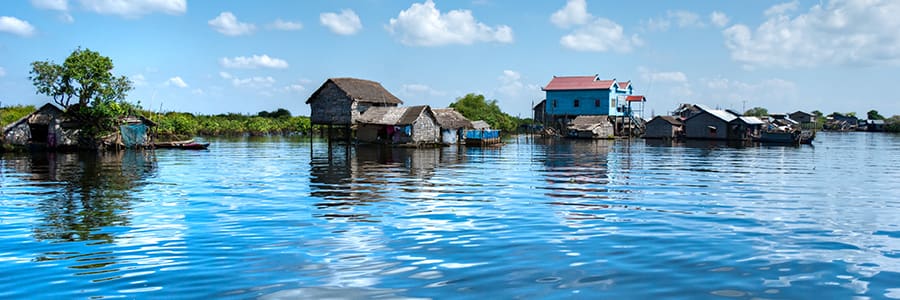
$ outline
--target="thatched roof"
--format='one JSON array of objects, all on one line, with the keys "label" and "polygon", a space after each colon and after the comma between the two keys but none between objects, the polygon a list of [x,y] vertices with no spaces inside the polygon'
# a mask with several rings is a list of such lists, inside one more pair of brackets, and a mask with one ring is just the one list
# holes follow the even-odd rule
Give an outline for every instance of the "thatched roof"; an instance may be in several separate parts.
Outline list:
[{"label": "thatched roof", "polygon": [[63,110],[54,105],[50,103],[47,103],[28,115],[24,116],[17,120],[3,127],[3,131],[4,133],[8,131],[12,128],[19,125],[23,122],[25,122],[37,114],[42,112],[47,113],[51,113],[58,116],[62,115],[64,113]]},{"label": "thatched roof", "polygon": [[431,111],[427,104],[422,106],[404,107],[372,107],[366,110],[357,120],[357,123],[383,125],[412,125],[418,117],[423,113],[430,113]]},{"label": "thatched roof", "polygon": [[459,112],[452,108],[443,108],[441,109],[433,109],[434,114],[437,121],[441,128],[447,129],[472,128],[472,122],[466,118]]},{"label": "thatched roof", "polygon": [[321,90],[330,82],[334,84],[352,99],[359,102],[398,104],[403,104],[403,101],[388,91],[378,82],[368,80],[353,78],[329,78],[321,87],[314,92],[306,102],[308,105],[312,100],[317,98]]},{"label": "thatched roof", "polygon": [[490,124],[483,120],[476,120],[478,121],[473,121],[471,122],[473,130],[474,129],[490,129]]}]

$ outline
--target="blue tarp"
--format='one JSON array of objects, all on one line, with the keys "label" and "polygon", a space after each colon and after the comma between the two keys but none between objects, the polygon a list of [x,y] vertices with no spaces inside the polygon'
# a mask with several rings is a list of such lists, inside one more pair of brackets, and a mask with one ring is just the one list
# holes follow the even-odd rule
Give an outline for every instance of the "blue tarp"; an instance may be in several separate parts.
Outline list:
[{"label": "blue tarp", "polygon": [[466,131],[465,135],[466,139],[483,139],[500,138],[500,130],[491,130],[485,129],[487,130],[470,130]]},{"label": "blue tarp", "polygon": [[121,125],[120,128],[122,139],[123,144],[127,147],[132,148],[130,147],[142,146],[146,145],[146,141],[147,133],[148,126],[141,124],[128,124],[124,125]]}]

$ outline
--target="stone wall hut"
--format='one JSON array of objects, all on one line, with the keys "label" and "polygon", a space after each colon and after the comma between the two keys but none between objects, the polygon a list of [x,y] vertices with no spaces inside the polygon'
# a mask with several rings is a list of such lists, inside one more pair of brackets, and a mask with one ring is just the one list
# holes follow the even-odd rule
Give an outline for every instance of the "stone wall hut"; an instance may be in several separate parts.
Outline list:
[{"label": "stone wall hut", "polygon": [[644,138],[651,139],[673,139],[681,137],[684,133],[684,124],[678,117],[672,116],[656,116],[647,123],[645,129]]},{"label": "stone wall hut", "polygon": [[385,89],[380,83],[368,80],[352,78],[328,78],[305,102],[311,106],[311,114],[310,118],[313,125],[326,125],[339,126],[349,129],[356,124],[360,116],[371,107],[396,107],[404,102]]},{"label": "stone wall hut", "polygon": [[428,105],[423,106],[403,107],[371,107],[357,118],[357,139],[362,142],[403,144],[436,144],[440,142],[440,128],[434,113]]},{"label": "stone wall hut", "polygon": [[53,104],[48,103],[40,107],[34,112],[19,119],[3,128],[3,139],[5,144],[16,146],[53,149],[57,148],[76,147],[78,142],[77,138],[79,130],[77,124],[66,121],[63,116],[64,112]]},{"label": "stone wall hut", "polygon": [[433,109],[436,118],[441,130],[441,142],[445,144],[455,144],[459,142],[460,137],[464,137],[464,130],[472,128],[472,123],[459,112],[452,108],[443,108],[441,109]]}]

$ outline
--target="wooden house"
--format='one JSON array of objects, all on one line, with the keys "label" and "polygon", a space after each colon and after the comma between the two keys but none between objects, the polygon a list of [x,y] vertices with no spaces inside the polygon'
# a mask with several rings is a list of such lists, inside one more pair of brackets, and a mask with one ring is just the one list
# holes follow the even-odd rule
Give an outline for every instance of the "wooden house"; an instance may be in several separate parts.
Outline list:
[{"label": "wooden house", "polygon": [[750,141],[759,139],[765,122],[757,117],[749,116],[738,116],[730,122],[729,126],[728,139],[733,140]]},{"label": "wooden house", "polygon": [[610,80],[600,80],[597,75],[591,76],[554,76],[551,80],[542,90],[547,93],[543,104],[539,103],[537,107],[543,107],[543,113],[541,120],[546,120],[544,125],[553,125],[562,127],[578,116],[591,115],[599,116],[599,115],[615,117],[622,116],[625,108],[624,97],[632,94],[633,88],[630,82],[618,82],[614,79]]},{"label": "wooden house", "polygon": [[441,142],[445,144],[455,144],[460,141],[460,137],[464,137],[464,131],[467,129],[472,128],[472,123],[460,113],[454,109],[450,108],[444,108],[442,109],[433,109],[437,122],[441,130]]},{"label": "wooden house", "polygon": [[815,123],[815,116],[812,114],[801,111],[798,111],[788,114],[789,118],[794,120],[798,122],[802,125],[808,124],[811,123]]},{"label": "wooden house", "polygon": [[671,116],[656,116],[647,123],[645,129],[644,138],[653,139],[658,139],[665,138],[672,139],[681,137],[684,133],[684,125],[679,117]]},{"label": "wooden house", "polygon": [[427,105],[423,106],[403,107],[372,107],[368,109],[357,118],[357,139],[363,142],[401,144],[436,144],[440,142],[440,127],[433,111]]},{"label": "wooden house", "polygon": [[66,121],[63,115],[63,111],[54,105],[49,103],[42,106],[32,113],[21,118],[13,123],[6,125],[3,129],[3,143],[10,145],[24,147],[53,149],[58,148],[76,147],[78,144],[78,136],[79,130],[77,124]]},{"label": "wooden house", "polygon": [[728,139],[728,124],[737,117],[723,110],[716,110],[700,105],[693,105],[699,112],[694,113],[684,121],[685,133],[685,137],[691,139],[711,139],[724,140]]},{"label": "wooden house", "polygon": [[377,107],[396,107],[404,102],[384,88],[380,83],[363,79],[349,78],[330,78],[323,83],[309,98],[306,102],[311,108],[311,123],[315,125],[331,125],[350,126],[356,124],[360,116],[370,108]]}]

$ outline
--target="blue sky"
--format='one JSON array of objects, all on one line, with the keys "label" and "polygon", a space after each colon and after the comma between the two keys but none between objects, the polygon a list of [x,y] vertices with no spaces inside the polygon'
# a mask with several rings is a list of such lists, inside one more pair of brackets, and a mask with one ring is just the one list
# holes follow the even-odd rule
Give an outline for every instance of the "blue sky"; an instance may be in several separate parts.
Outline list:
[{"label": "blue sky", "polygon": [[378,81],[409,105],[426,104],[442,108],[466,93],[480,93],[497,100],[504,111],[524,117],[531,115],[530,106],[544,97],[540,89],[555,75],[592,75],[634,83],[635,93],[647,95],[646,113],[665,114],[684,101],[740,110],[760,105],[774,112],[814,110],[864,113],[875,108],[885,115],[900,114],[900,33],[900,0],[793,1],[513,1],[509,0],[433,1],[360,0],[344,1],[33,0],[4,2],[0,10],[0,101],[4,104],[43,104],[51,99],[37,94],[27,77],[32,61],[43,60],[63,61],[76,47],[90,48],[114,59],[115,74],[128,76],[136,85],[129,98],[152,110],[210,113],[234,112],[249,113],[285,107],[296,114],[309,114],[305,99],[329,77],[355,77]]}]

